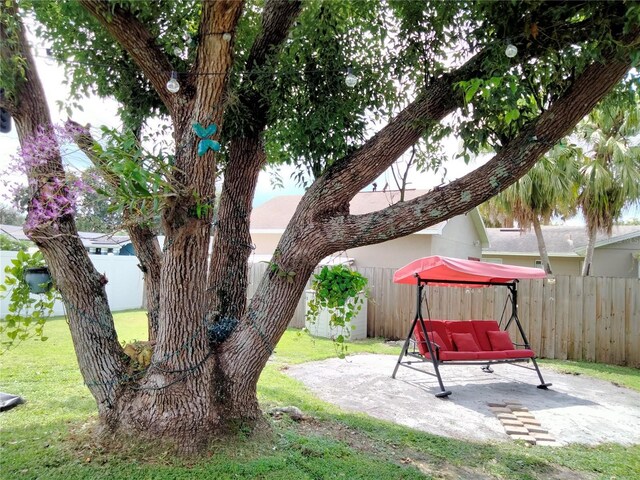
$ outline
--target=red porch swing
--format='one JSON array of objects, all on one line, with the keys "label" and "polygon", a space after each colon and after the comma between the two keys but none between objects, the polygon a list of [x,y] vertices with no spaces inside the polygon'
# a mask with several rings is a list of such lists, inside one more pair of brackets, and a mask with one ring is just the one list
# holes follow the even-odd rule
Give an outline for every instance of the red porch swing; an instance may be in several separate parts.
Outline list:
[{"label": "red porch swing", "polygon": [[[441,391],[434,395],[440,398],[448,397],[452,392],[444,387],[439,367],[443,365],[482,365],[482,370],[492,374],[491,365],[504,363],[513,364],[532,362],[533,368],[522,365],[518,366],[536,371],[541,383],[536,387],[546,390],[551,384],[545,383],[517,314],[517,279],[546,278],[545,272],[539,269],[488,263],[437,256],[417,259],[394,273],[394,283],[417,285],[416,313],[392,375],[394,379],[400,365],[437,377]],[[422,301],[425,288],[429,285],[467,287],[503,286],[509,289],[512,314],[501,329],[504,318],[499,323],[494,320],[472,320],[468,321],[432,320],[427,303],[427,320],[422,317]],[[507,330],[514,321],[524,343],[516,345],[512,343]],[[412,365],[431,362],[434,373]]]}]

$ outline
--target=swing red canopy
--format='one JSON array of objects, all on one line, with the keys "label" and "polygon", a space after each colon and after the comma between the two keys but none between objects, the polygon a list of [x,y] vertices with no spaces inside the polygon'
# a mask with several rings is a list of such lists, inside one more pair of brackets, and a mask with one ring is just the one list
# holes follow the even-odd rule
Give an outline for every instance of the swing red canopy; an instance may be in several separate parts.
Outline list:
[{"label": "swing red canopy", "polygon": [[506,283],[519,279],[546,278],[546,273],[542,269],[490,263],[439,256],[431,256],[415,260],[395,272],[393,279],[394,283],[416,285],[416,275],[424,280],[435,281],[441,280],[451,284],[456,281],[465,282]]}]

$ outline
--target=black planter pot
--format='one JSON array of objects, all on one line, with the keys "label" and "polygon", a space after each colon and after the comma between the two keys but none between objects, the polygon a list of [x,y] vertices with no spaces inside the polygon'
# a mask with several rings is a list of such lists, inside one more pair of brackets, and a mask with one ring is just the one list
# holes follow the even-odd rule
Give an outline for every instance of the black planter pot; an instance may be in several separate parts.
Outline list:
[{"label": "black planter pot", "polygon": [[52,278],[50,273],[48,267],[44,266],[45,267],[32,267],[24,269],[24,280],[27,284],[31,293],[39,294],[46,293],[52,288]]}]

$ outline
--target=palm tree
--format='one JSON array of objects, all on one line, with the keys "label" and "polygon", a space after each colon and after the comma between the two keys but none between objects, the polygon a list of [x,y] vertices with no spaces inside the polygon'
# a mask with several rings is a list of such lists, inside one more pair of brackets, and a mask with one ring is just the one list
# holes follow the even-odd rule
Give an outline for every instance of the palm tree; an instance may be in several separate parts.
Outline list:
[{"label": "palm tree", "polygon": [[527,230],[533,227],[536,237],[540,254],[544,269],[547,274],[552,274],[552,270],[540,224],[548,223],[552,216],[570,213],[575,200],[578,169],[577,159],[579,150],[573,145],[561,143],[556,146],[533,167],[529,172],[510,187],[488,201],[489,219],[502,223],[517,222],[520,228]]},{"label": "palm tree", "polygon": [[634,100],[631,105],[622,100],[620,96],[613,96],[606,99],[578,125],[577,132],[588,146],[582,156],[581,183],[578,203],[585,219],[588,236],[588,244],[582,271],[583,277],[590,274],[597,231],[605,232],[610,235],[614,224],[621,216],[624,209],[640,202],[640,106],[638,92],[632,92]]}]

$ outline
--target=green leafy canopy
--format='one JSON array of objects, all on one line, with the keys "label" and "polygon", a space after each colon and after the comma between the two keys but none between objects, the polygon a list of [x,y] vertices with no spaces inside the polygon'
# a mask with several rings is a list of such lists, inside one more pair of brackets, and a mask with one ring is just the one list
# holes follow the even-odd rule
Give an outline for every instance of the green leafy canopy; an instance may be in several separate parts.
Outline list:
[{"label": "green leafy canopy", "polygon": [[[614,33],[627,32],[640,25],[640,7],[630,2],[433,2],[394,0],[323,1],[313,0],[304,3],[304,7],[282,48],[273,52],[260,71],[246,64],[250,49],[260,28],[262,1],[248,2],[234,37],[235,60],[225,114],[222,142],[252,128],[251,112],[237,101],[241,88],[251,89],[258,104],[268,105],[268,122],[264,137],[268,163],[275,165],[286,163],[295,166],[297,182],[304,184],[323,173],[332,163],[353,151],[422,90],[428,92],[433,82],[481,51],[487,53],[476,78],[459,83],[460,96],[467,102],[450,123],[423,125],[425,141],[419,144],[421,164],[441,165],[437,143],[452,132],[464,140],[464,159],[487,149],[497,151],[571,86],[573,80],[589,61],[600,58],[604,49],[615,48]],[[88,92],[116,98],[121,104],[123,123],[136,131],[147,119],[166,112],[157,95],[128,54],[108,34],[76,1],[43,0],[22,5],[31,7],[38,22],[37,35],[50,44],[54,56],[66,65],[75,99]],[[201,3],[192,0],[184,2],[112,1],[112,5],[131,11],[150,31],[176,71],[185,79],[193,67]],[[352,89],[345,85],[344,79],[349,67],[360,81]],[[519,48],[514,60],[503,54],[509,41]]]}]

